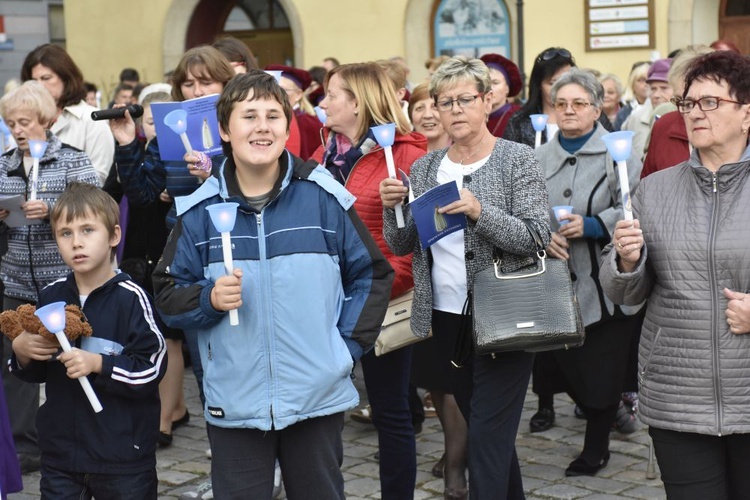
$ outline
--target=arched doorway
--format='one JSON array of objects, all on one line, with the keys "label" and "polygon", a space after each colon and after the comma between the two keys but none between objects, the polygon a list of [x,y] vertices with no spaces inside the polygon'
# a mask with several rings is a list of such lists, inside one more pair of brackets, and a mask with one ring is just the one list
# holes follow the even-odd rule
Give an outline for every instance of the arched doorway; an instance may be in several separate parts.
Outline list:
[{"label": "arched doorway", "polygon": [[165,71],[174,68],[185,50],[201,44],[209,44],[221,35],[231,35],[243,41],[251,48],[261,67],[272,63],[295,64],[295,53],[301,53],[301,27],[296,10],[291,0],[173,0],[167,15],[164,30],[163,50]]},{"label": "arched doorway", "polygon": [[743,0],[722,0],[720,8],[719,29],[720,38],[735,43],[743,54],[750,54],[750,2]]}]

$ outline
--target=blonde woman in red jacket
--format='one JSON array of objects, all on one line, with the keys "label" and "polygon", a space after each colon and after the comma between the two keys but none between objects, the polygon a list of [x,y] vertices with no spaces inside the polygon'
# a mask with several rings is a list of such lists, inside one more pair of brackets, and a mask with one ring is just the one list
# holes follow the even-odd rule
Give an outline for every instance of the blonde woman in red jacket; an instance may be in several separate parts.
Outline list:
[{"label": "blonde woman in red jacket", "polygon": [[[387,247],[383,235],[382,205],[379,193],[379,184],[388,174],[384,151],[377,143],[370,130],[372,126],[395,122],[397,132],[392,149],[396,167],[408,175],[413,162],[426,153],[426,139],[419,134],[413,133],[397,99],[394,87],[381,67],[375,63],[364,63],[341,65],[327,73],[325,80],[326,96],[319,105],[326,113],[325,143],[314,153],[313,158],[325,166],[338,181],[357,197],[355,208],[395,271],[395,277],[391,297],[396,297],[413,288],[411,256],[395,257]],[[376,358],[372,350],[361,359],[368,397],[372,410],[372,420],[379,432],[381,497],[385,499],[413,499],[416,474],[415,438],[408,398],[411,361],[411,347],[407,347]]]}]

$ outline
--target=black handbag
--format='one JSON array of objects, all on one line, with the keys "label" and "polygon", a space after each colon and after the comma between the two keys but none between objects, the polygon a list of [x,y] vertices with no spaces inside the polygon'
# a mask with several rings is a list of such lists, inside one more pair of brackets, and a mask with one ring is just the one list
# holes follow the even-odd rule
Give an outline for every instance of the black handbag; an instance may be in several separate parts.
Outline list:
[{"label": "black handbag", "polygon": [[472,289],[472,308],[474,349],[477,355],[511,351],[542,351],[581,346],[585,338],[585,331],[581,318],[580,309],[572,285],[569,269],[565,261],[547,258],[540,236],[528,222],[524,221],[536,243],[538,261],[533,266],[506,274],[501,271],[499,258],[495,257],[493,265],[475,274]]}]

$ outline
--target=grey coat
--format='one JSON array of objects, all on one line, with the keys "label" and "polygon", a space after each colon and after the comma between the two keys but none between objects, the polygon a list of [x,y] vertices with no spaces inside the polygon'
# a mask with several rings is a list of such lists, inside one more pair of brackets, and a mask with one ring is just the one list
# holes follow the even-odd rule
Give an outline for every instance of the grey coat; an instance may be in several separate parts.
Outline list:
[{"label": "grey coat", "polygon": [[750,432],[750,334],[737,335],[730,333],[725,316],[727,301],[722,292],[724,287],[744,293],[750,289],[750,147],[739,163],[723,165],[715,175],[701,165],[696,150],[686,163],[652,174],[643,180],[634,198],[634,214],[640,222],[645,242],[640,262],[632,274],[617,271],[616,254],[609,245],[604,251],[600,278],[606,293],[617,303],[633,304],[648,299],[639,352],[640,416],[646,424],[668,430],[716,435]]},{"label": "grey coat", "polygon": [[[589,326],[610,318],[615,314],[615,306],[602,292],[598,277],[599,260],[602,248],[610,241],[616,222],[623,218],[620,188],[613,160],[609,154],[601,137],[608,132],[598,124],[593,134],[576,154],[571,154],[561,147],[557,134],[551,141],[536,149],[536,153],[546,178],[550,206],[569,205],[574,207],[573,213],[596,218],[606,235],[602,240],[579,238],[569,240],[569,267],[574,280],[573,284],[580,306],[584,325]],[[627,162],[631,194],[636,189],[639,181],[642,164],[634,155]],[[552,229],[557,232],[559,225],[552,213]],[[633,314],[638,310],[629,308],[622,312]]]},{"label": "grey coat", "polygon": [[[471,290],[474,273],[492,264],[493,246],[499,250],[503,271],[510,272],[534,263],[535,243],[522,219],[529,221],[536,229],[546,246],[550,240],[547,194],[543,176],[532,150],[527,146],[497,138],[493,151],[485,165],[463,179],[463,186],[475,196],[482,205],[481,215],[476,223],[469,222],[464,232],[467,289]],[[429,251],[422,248],[411,213],[405,204],[404,213],[406,228],[397,229],[394,210],[384,208],[384,238],[395,255],[403,255],[413,252],[414,298],[411,321],[412,331],[419,336],[428,336],[431,326],[433,300]],[[438,169],[447,149],[429,153],[415,162],[411,167],[410,185],[415,197],[436,186]]]}]

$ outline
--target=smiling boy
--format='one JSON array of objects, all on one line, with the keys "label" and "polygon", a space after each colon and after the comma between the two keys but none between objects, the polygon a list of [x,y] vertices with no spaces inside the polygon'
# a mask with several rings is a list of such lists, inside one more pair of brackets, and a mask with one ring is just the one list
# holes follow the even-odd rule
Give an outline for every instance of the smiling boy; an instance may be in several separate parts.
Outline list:
[{"label": "smiling boy", "polygon": [[[352,207],[355,198],[318,166],[304,163],[284,150],[292,112],[285,93],[272,76],[256,71],[235,77],[226,86],[216,106],[226,159],[217,178],[212,176],[193,194],[176,200],[179,218],[154,274],[158,309],[168,326],[197,330],[204,371],[205,411],[211,445],[213,491],[216,498],[271,498],[275,459],[280,461],[287,498],[345,498],[340,467],[344,456],[341,435],[344,411],[357,405],[359,396],[349,377],[354,363],[375,342],[387,307],[393,272]],[[239,208],[231,238],[235,272],[226,277],[220,235],[213,227],[205,207],[226,201],[238,202]],[[238,309],[239,326],[229,326],[228,310]]]},{"label": "smiling boy", "polygon": [[[120,240],[119,208],[108,194],[93,185],[74,183],[59,197],[49,219],[62,259],[73,270],[66,278],[53,282],[40,292],[38,307],[59,301],[80,306],[93,330],[93,337],[77,339],[71,352],[58,354],[59,346],[37,335],[24,332],[13,341],[14,354],[10,366],[11,372],[26,381],[46,383],[46,401],[39,409],[37,420],[41,453],[41,476],[40,488],[43,498],[123,498],[156,499],[158,485],[155,454],[160,412],[158,384],[166,368],[165,346],[149,296],[125,274],[115,271],[112,266],[115,249]],[[76,378],[88,377],[104,409],[95,414]]]}]

